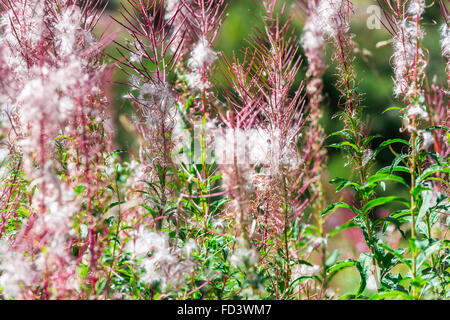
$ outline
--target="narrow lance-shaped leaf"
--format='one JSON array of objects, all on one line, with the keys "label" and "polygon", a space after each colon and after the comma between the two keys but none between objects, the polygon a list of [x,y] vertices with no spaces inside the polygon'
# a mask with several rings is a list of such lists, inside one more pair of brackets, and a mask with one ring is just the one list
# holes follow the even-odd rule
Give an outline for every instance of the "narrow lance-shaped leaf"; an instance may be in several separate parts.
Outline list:
[{"label": "narrow lance-shaped leaf", "polygon": [[366,205],[362,211],[364,214],[366,213],[373,208],[379,206],[392,202],[401,202],[408,206],[408,202],[404,199],[400,197],[396,196],[389,196],[385,197],[380,197],[369,201]]},{"label": "narrow lance-shaped leaf", "polygon": [[349,209],[353,212],[359,215],[361,215],[361,211],[351,206],[346,203],[342,202],[340,202],[332,204],[328,207],[322,212],[322,216],[332,212],[336,210],[338,208],[345,208]]}]

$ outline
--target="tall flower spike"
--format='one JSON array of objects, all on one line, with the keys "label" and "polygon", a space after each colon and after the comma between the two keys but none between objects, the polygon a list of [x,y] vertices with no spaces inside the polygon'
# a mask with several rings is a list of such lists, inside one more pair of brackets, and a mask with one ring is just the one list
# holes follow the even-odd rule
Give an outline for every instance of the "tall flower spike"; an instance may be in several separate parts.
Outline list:
[{"label": "tall flower spike", "polygon": [[441,0],[440,4],[442,13],[445,21],[441,27],[441,42],[442,52],[443,56],[447,59],[446,69],[447,73],[447,86],[450,87],[450,14],[445,4],[444,5],[444,0]]},{"label": "tall flower spike", "polygon": [[209,99],[211,99],[211,88],[212,86],[210,73],[214,62],[218,59],[218,55],[213,48],[213,43],[222,24],[226,7],[223,0],[191,0],[186,4],[187,12],[187,21],[190,30],[193,36],[194,43],[192,45],[190,54],[187,63],[190,72],[186,74],[186,79],[191,89],[200,92],[201,97],[200,108],[202,115],[208,115],[211,110],[207,110],[207,104]]},{"label": "tall flower spike", "polygon": [[187,54],[191,47],[194,40],[194,36],[191,31],[189,24],[186,20],[189,15],[189,7],[192,3],[193,0],[165,0],[165,20],[167,21],[175,18],[171,28],[172,32],[174,32],[173,47],[172,45],[171,50],[175,50],[179,44],[183,44],[180,49],[183,56]]},{"label": "tall flower spike", "polygon": [[[263,151],[265,159],[256,165],[238,168],[232,166],[222,169],[228,176],[245,177],[244,183],[235,185],[236,194],[228,194],[237,205],[240,199],[245,199],[249,203],[241,213],[241,233],[251,218],[255,219],[252,229],[248,227],[248,233],[251,237],[253,232],[262,236],[257,243],[258,247],[270,251],[280,249],[284,251],[289,262],[291,256],[290,241],[286,235],[293,221],[300,218],[312,199],[304,199],[303,194],[310,184],[310,178],[305,175],[305,161],[311,151],[311,145],[307,144],[297,149],[304,123],[303,109],[304,103],[303,84],[296,85],[296,76],[301,64],[301,58],[298,53],[299,47],[299,40],[295,38],[291,26],[292,16],[288,17],[285,23],[281,22],[285,9],[283,4],[280,13],[276,12],[278,1],[262,1],[260,8],[264,15],[262,27],[256,30],[256,35],[251,38],[251,49],[247,49],[243,63],[234,59],[233,63],[225,63],[226,74],[233,92],[227,92],[230,104],[241,117],[230,117],[235,120],[249,119],[249,121],[236,121],[243,125],[245,141],[251,140],[256,148]],[[290,266],[286,267],[286,282],[290,281]],[[240,137],[238,141],[241,145],[246,145],[238,131],[235,135]],[[259,139],[252,139],[253,134],[258,134]],[[269,242],[275,244],[274,248],[267,246]],[[247,152],[252,153],[251,148]]]},{"label": "tall flower spike", "polygon": [[[148,141],[141,148],[141,153],[146,153],[151,158],[145,161],[150,163],[154,161],[166,165],[170,162],[169,156],[172,146],[170,136],[174,126],[176,110],[176,95],[169,83],[169,75],[173,73],[175,66],[181,57],[183,43],[176,40],[182,30],[182,23],[178,22],[180,11],[178,6],[169,19],[160,19],[165,9],[163,1],[128,0],[129,10],[122,3],[123,17],[127,23],[117,22],[122,25],[132,38],[134,42],[124,45],[117,43],[120,56],[121,68],[131,79],[131,92],[128,96],[136,106],[140,118],[135,121],[143,142]],[[149,63],[154,64],[154,71],[145,66]],[[178,26],[176,30],[172,30],[174,26]]]},{"label": "tall flower spike", "polygon": [[[306,160],[306,168],[312,173],[310,174],[312,180],[310,188],[312,194],[317,194],[317,196],[312,204],[313,215],[318,227],[317,239],[325,239],[321,244],[321,257],[322,261],[326,261],[326,235],[324,230],[325,220],[322,215],[326,202],[323,184],[324,176],[326,173],[325,163],[327,159],[327,153],[323,145],[326,135],[323,127],[320,122],[323,116],[323,77],[326,66],[325,60],[326,52],[326,34],[321,25],[322,18],[318,10],[321,4],[320,0],[308,1],[297,0],[300,7],[307,16],[304,26],[301,42],[307,59],[308,65],[306,73],[306,95],[308,99],[307,109],[309,113],[309,133],[304,139],[306,144],[311,146],[311,151]],[[327,283],[325,282],[322,287],[327,290]],[[326,274],[326,269],[321,271]]]},{"label": "tall flower spike", "polygon": [[[266,230],[270,230],[268,236],[279,239],[277,247],[282,249],[286,255],[287,260],[298,258],[290,249],[291,244],[288,238],[288,230],[294,221],[303,217],[308,222],[309,217],[304,217],[305,210],[314,199],[316,194],[305,196],[305,192],[309,188],[312,178],[317,172],[307,172],[305,167],[313,153],[311,140],[301,140],[305,127],[303,81],[296,85],[296,80],[302,61],[299,53],[300,43],[291,27],[293,16],[285,16],[285,3],[281,4],[280,13],[276,12],[279,1],[264,1],[262,7],[265,17],[264,27],[258,31],[258,36],[254,38],[255,54],[255,64],[261,68],[261,81],[264,85],[258,84],[258,92],[263,99],[261,109],[263,119],[261,125],[271,141],[270,156],[271,162],[267,169],[263,167],[262,172],[266,174],[264,178],[267,188],[260,191],[261,208],[265,208]],[[292,281],[290,265],[286,264],[286,283]],[[280,21],[286,19],[285,23]]]},{"label": "tall flower spike", "polygon": [[[167,14],[166,9],[172,9],[165,6],[166,2],[162,0],[153,1],[141,0],[128,0],[129,9],[122,4],[122,17],[125,22],[117,21],[128,33],[131,37],[133,42],[124,45],[117,43],[120,56],[120,64],[123,71],[130,76],[131,93],[126,97],[130,98],[136,109],[137,116],[133,118],[135,126],[140,136],[140,142],[139,151],[141,162],[147,166],[147,180],[152,181],[158,181],[161,185],[160,192],[155,196],[159,199],[156,205],[160,216],[162,217],[173,191],[167,186],[169,178],[169,171],[173,164],[172,157],[174,142],[172,138],[177,121],[177,114],[176,103],[178,99],[178,94],[173,88],[169,80],[170,76],[175,74],[175,70],[182,60],[185,28],[182,7],[186,3],[184,2]],[[157,228],[161,229],[161,217],[158,221]],[[154,67],[148,68],[149,64]]]},{"label": "tall flower spike", "polygon": [[[440,111],[442,101],[440,97],[442,93],[435,82],[430,89],[426,80],[426,70],[427,63],[422,42],[424,31],[421,23],[425,8],[425,0],[413,0],[402,2],[398,1],[393,4],[387,0],[379,1],[383,6],[384,14],[387,21],[386,28],[393,36],[394,44],[393,64],[395,77],[395,93],[405,105],[403,109],[403,130],[410,134],[408,156],[407,154],[410,178],[410,193],[409,214],[411,218],[411,238],[415,239],[420,231],[418,224],[422,210],[420,196],[414,193],[422,172],[428,171],[426,167],[432,167],[436,159],[432,157],[427,157],[426,161],[420,160],[419,149],[429,149],[433,143],[439,153],[440,149],[439,142],[435,140],[439,130],[430,131],[426,129],[420,129],[425,125],[438,121],[437,125],[443,125],[446,120],[436,116]],[[411,274],[414,282],[421,267],[417,262],[418,258],[417,252],[412,250]],[[418,288],[412,287],[412,294],[415,298],[419,296]],[[444,108],[448,108],[448,102],[444,99]],[[423,186],[428,183],[422,181]],[[436,114],[430,115],[429,111]],[[431,231],[427,234],[431,237]],[[445,175],[444,171],[439,173]],[[437,161],[440,167],[441,162]]]},{"label": "tall flower spike", "polygon": [[359,98],[355,90],[357,85],[356,80],[356,73],[353,64],[353,50],[355,45],[352,40],[353,36],[350,33],[350,17],[353,11],[353,3],[349,0],[321,0],[316,9],[316,13],[318,16],[318,20],[322,22],[321,29],[326,38],[331,40],[335,49],[333,52],[333,58],[337,63],[337,67],[338,77],[336,87],[341,93],[341,98],[345,100],[345,110],[353,116],[358,112],[357,108],[359,102]]},{"label": "tall flower spike", "polygon": [[325,33],[321,27],[320,22],[321,17],[318,11],[320,1],[309,1],[306,8],[307,18],[305,23],[301,43],[304,49],[308,62],[307,76],[308,78],[308,84],[306,88],[306,93],[310,99],[318,99],[319,101],[310,102],[311,109],[315,109],[318,103],[320,103],[322,99],[322,92],[323,83],[322,78],[325,68],[325,49],[324,51],[325,43]]},{"label": "tall flower spike", "polygon": [[[96,262],[94,251],[95,241],[93,231],[94,223],[92,213],[92,164],[96,165],[98,152],[102,145],[102,119],[106,118],[104,112],[105,101],[101,89],[105,74],[97,59],[108,40],[95,41],[91,32],[98,20],[101,9],[98,1],[88,0],[80,7],[73,1],[56,2],[51,0],[40,1],[24,0],[15,1],[3,0],[0,17],[2,33],[0,37],[3,59],[7,59],[13,81],[7,84],[8,78],[2,78],[2,87],[6,88],[7,100],[1,109],[9,115],[16,137],[17,152],[22,154],[23,170],[30,181],[30,216],[25,227],[15,236],[11,250],[17,250],[17,256],[27,255],[33,250],[32,261],[36,267],[37,278],[29,292],[22,296],[30,296],[35,286],[43,288],[39,294],[44,298],[52,298],[76,296],[77,284],[71,277],[75,276],[74,261],[70,254],[67,239],[73,237],[72,216],[80,210],[79,203],[72,192],[74,185],[86,184],[90,229],[89,244],[91,259],[91,274],[89,278],[95,286]],[[59,178],[55,169],[61,164],[53,159],[59,148],[67,150],[67,164],[80,173],[72,175],[68,171],[64,179]],[[75,143],[55,142],[62,135]],[[92,125],[92,118],[97,122],[94,128],[86,128]],[[80,255],[86,253],[81,249]]]},{"label": "tall flower spike", "polygon": [[[241,62],[233,54],[233,60],[229,61],[226,57],[221,58],[222,66],[221,71],[226,79],[228,87],[232,88],[231,91],[224,86],[225,95],[231,110],[221,116],[221,122],[225,125],[218,129],[218,137],[215,147],[215,153],[221,166],[223,177],[223,183],[228,196],[231,200],[231,210],[237,223],[237,232],[248,240],[249,211],[253,192],[252,180],[256,163],[250,160],[251,156],[250,145],[248,140],[252,133],[257,132],[260,97],[254,91],[256,87],[252,64],[252,55],[246,51]],[[254,141],[256,149],[266,149],[261,147],[262,139]],[[266,158],[266,153],[260,159]]]},{"label": "tall flower spike", "polygon": [[[425,75],[425,69],[427,65],[426,58],[423,50],[420,45],[420,42],[423,38],[424,32],[420,22],[425,9],[425,0],[413,0],[408,3],[406,2],[402,5],[398,1],[394,6],[387,0],[378,0],[383,9],[387,21],[386,28],[393,36],[393,48],[394,52],[392,58],[394,73],[394,94],[398,97],[403,96],[405,99],[416,98],[424,93],[419,91]],[[392,8],[389,12],[385,7]]]},{"label": "tall flower spike", "polygon": [[[301,39],[301,43],[304,49],[308,64],[308,68],[306,74],[307,78],[306,93],[309,101],[307,106],[310,114],[310,124],[311,128],[310,132],[315,134],[313,148],[315,156],[310,165],[313,171],[316,166],[320,166],[319,162],[325,162],[326,150],[322,149],[322,145],[325,135],[324,130],[320,123],[323,113],[321,104],[324,98],[322,93],[323,87],[323,77],[326,66],[325,63],[325,40],[326,34],[320,25],[321,17],[319,10],[320,1],[310,1],[302,6],[307,14],[307,19],[304,26],[304,31]],[[319,175],[318,179],[321,179],[321,170],[318,170]],[[318,182],[318,189],[321,194],[320,182]]]}]

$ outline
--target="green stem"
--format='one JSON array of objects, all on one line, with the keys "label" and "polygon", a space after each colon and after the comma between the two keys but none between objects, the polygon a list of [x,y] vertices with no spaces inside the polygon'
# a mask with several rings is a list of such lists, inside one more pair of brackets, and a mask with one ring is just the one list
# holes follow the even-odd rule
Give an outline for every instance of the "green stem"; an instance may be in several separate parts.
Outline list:
[{"label": "green stem", "polygon": [[287,188],[286,181],[283,177],[283,183],[285,207],[285,212],[284,217],[285,219],[284,232],[286,257],[287,261],[286,268],[286,287],[285,285],[286,291],[289,287],[290,269],[290,259],[288,243],[288,193]]},{"label": "green stem", "polygon": [[[416,238],[415,217],[415,206],[416,206],[414,194],[415,181],[416,161],[416,146],[415,142],[416,138],[416,132],[417,131],[413,130],[411,136],[411,157],[410,172],[411,178],[410,201],[411,226],[411,237],[414,242]],[[414,281],[416,277],[416,250],[412,250],[412,276]],[[413,285],[413,297],[416,298],[416,289]],[[415,117],[413,120],[413,126],[415,129]]]}]

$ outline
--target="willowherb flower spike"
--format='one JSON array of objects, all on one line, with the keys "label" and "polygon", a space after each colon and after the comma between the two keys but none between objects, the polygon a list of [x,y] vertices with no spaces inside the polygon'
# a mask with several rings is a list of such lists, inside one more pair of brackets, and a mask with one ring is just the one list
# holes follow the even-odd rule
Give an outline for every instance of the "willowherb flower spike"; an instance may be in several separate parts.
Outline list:
[{"label": "willowherb flower spike", "polygon": [[417,97],[423,94],[420,90],[425,74],[425,69],[427,65],[425,54],[419,43],[423,38],[424,32],[420,22],[425,9],[425,0],[413,0],[402,5],[399,3],[392,5],[388,0],[379,1],[388,23],[384,25],[393,37],[393,48],[394,52],[392,58],[394,73],[394,94],[398,97],[402,96],[406,99],[413,97]]},{"label": "willowherb flower spike", "polygon": [[[139,135],[139,153],[141,161],[146,167],[147,179],[151,181],[158,181],[161,185],[160,191],[156,196],[158,200],[156,205],[160,216],[162,216],[167,204],[173,195],[171,190],[168,186],[170,177],[169,171],[173,164],[172,156],[175,145],[175,129],[179,127],[179,120],[177,108],[177,103],[181,98],[179,93],[174,89],[171,76],[177,77],[178,68],[184,59],[184,36],[188,31],[185,23],[187,2],[182,1],[177,5],[171,2],[162,1],[128,0],[129,8],[122,4],[122,17],[124,22],[116,20],[127,32],[133,40],[126,44],[117,43],[120,56],[118,60],[123,71],[130,77],[130,93],[126,97],[130,99],[136,109],[136,115],[133,119],[134,125]],[[157,229],[161,228],[162,218],[158,219]],[[149,63],[155,67],[148,68]]]},{"label": "willowherb flower spike", "polygon": [[450,14],[444,2],[444,0],[441,0],[440,4],[443,17],[444,17],[444,22],[441,27],[441,44],[442,52],[443,56],[447,59],[446,69],[447,71],[447,84],[450,88]]},{"label": "willowherb flower spike", "polygon": [[[186,32],[179,20],[181,12],[180,7],[176,7],[169,16],[164,19],[165,1],[157,1],[129,0],[130,10],[122,4],[124,23],[117,21],[129,34],[134,41],[125,45],[118,43],[118,51],[121,57],[120,61],[122,70],[131,77],[131,92],[128,96],[135,104],[140,118],[136,120],[136,126],[144,141],[150,142],[141,151],[148,152],[151,157],[150,162],[156,161],[165,165],[171,161],[166,157],[171,153],[172,144],[170,140],[170,136],[175,124],[176,106],[176,93],[169,84],[169,77],[174,71],[175,66],[182,56],[183,41],[179,41],[180,32]],[[146,66],[149,62],[155,66],[154,70],[149,70]]]},{"label": "willowherb flower spike", "polygon": [[336,87],[341,92],[341,98],[346,100],[344,102],[346,112],[354,116],[358,111],[359,98],[355,89],[357,85],[356,78],[356,73],[353,64],[353,50],[355,45],[352,39],[353,35],[350,32],[350,17],[353,12],[353,3],[349,0],[320,0],[315,10],[317,17],[319,27],[327,39],[332,41],[334,48],[332,59],[337,62],[337,75],[338,75]]},{"label": "willowherb flower spike", "polygon": [[[313,198],[304,199],[303,195],[311,182],[310,178],[305,176],[305,162],[312,152],[310,142],[297,149],[305,122],[303,111],[304,104],[303,83],[296,84],[296,76],[301,65],[301,58],[298,53],[300,42],[295,37],[290,24],[293,17],[288,17],[286,22],[281,22],[286,6],[281,6],[281,13],[276,13],[278,1],[263,1],[260,6],[264,16],[262,26],[251,39],[251,48],[245,51],[243,61],[238,61],[234,56],[232,62],[224,59],[224,74],[232,91],[225,90],[228,101],[233,110],[222,119],[230,139],[228,145],[235,145],[230,164],[222,167],[226,189],[238,214],[237,219],[240,231],[244,236],[249,238],[261,236],[258,248],[268,249],[267,244],[271,238],[276,244],[276,248],[284,250],[288,260],[291,254],[288,241],[284,234],[295,219],[300,218]],[[290,278],[289,266],[287,267],[287,282]],[[242,159],[249,159],[243,163],[237,161]],[[261,160],[252,162],[255,158]]]},{"label": "willowherb flower spike", "polygon": [[301,40],[301,44],[303,47],[308,64],[308,68],[306,74],[306,94],[309,100],[307,107],[309,112],[310,122],[310,136],[313,140],[313,148],[315,156],[310,158],[312,163],[309,165],[312,171],[317,171],[318,175],[317,188],[319,193],[322,193],[321,180],[322,170],[318,169],[326,158],[326,152],[322,147],[325,135],[324,130],[320,123],[323,114],[323,110],[321,104],[324,100],[323,93],[323,76],[326,68],[325,61],[325,56],[326,34],[321,26],[321,16],[318,10],[321,1],[311,1],[307,2],[298,1],[300,7],[304,10],[307,15]]},{"label": "willowherb flower spike", "polygon": [[[87,191],[88,211],[90,215],[90,235],[88,239],[91,258],[91,279],[95,285],[95,262],[92,207],[93,185],[93,166],[97,165],[97,156],[102,149],[101,139],[109,139],[102,132],[105,115],[104,109],[106,101],[101,90],[105,80],[105,69],[98,62],[98,57],[109,40],[106,38],[96,41],[92,33],[102,11],[98,1],[85,1],[80,8],[75,1],[56,2],[51,0],[39,1],[16,1],[2,0],[3,10],[0,15],[2,33],[0,40],[2,59],[8,61],[10,76],[0,79],[7,98],[2,103],[2,111],[8,115],[15,137],[16,152],[22,155],[22,169],[33,190],[29,195],[30,215],[25,227],[15,236],[11,250],[17,250],[17,257],[34,252],[32,259],[37,268],[36,273],[42,282],[40,294],[44,298],[70,297],[76,295],[77,287],[74,261],[71,256],[67,239],[73,237],[72,217],[81,206],[72,189],[79,184],[85,184]],[[68,155],[66,165],[76,170],[70,173],[66,167],[66,179],[60,179],[56,174],[60,163],[54,159],[59,148],[67,150]],[[66,139],[75,143],[54,142]],[[32,288],[22,296],[31,296]],[[97,121],[96,128],[92,127],[92,121]],[[39,287],[39,280],[32,285]]]},{"label": "willowherb flower spike", "polygon": [[315,99],[319,101],[310,102],[312,110],[316,108],[323,98],[321,90],[322,92],[323,83],[322,78],[325,68],[325,38],[326,34],[321,27],[320,22],[321,17],[318,11],[319,1],[309,1],[305,10],[307,14],[307,18],[305,22],[301,43],[305,52],[306,57],[308,61],[308,68],[307,70],[308,84],[305,90],[310,100]]},{"label": "willowherb flower spike", "polygon": [[196,91],[200,93],[200,110],[202,114],[207,116],[211,113],[207,105],[212,96],[211,92],[212,85],[211,81],[212,77],[211,73],[213,64],[218,59],[218,53],[214,51],[213,43],[223,22],[225,11],[227,7],[223,0],[192,0],[187,2],[186,1],[187,21],[192,38],[192,43],[190,46],[190,53],[187,62],[187,67],[189,71],[186,75],[186,80],[194,95]]},{"label": "willowherb flower spike", "polygon": [[[223,86],[226,98],[231,109],[224,114],[219,115],[223,126],[218,129],[214,151],[221,169],[223,177],[223,184],[228,196],[232,201],[230,209],[234,212],[237,224],[237,232],[243,234],[244,238],[248,238],[248,218],[247,214],[250,207],[250,202],[253,195],[251,178],[257,161],[265,158],[265,154],[254,162],[249,159],[253,157],[249,142],[251,134],[257,132],[259,99],[255,93],[253,84],[256,80],[251,71],[252,57],[246,52],[241,63],[234,54],[232,62],[223,56],[221,70],[231,90]],[[260,139],[256,141],[258,150],[263,141]]]}]

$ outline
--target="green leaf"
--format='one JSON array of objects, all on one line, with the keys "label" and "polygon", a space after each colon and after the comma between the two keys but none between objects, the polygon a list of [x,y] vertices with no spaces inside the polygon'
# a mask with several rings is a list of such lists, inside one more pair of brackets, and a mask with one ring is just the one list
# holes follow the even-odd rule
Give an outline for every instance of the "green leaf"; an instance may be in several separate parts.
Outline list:
[{"label": "green leaf", "polygon": [[347,141],[344,141],[344,142],[328,145],[328,147],[339,149],[346,151],[349,151],[349,147],[355,151],[359,154],[360,152],[359,148],[354,144]]},{"label": "green leaf", "polygon": [[377,138],[382,138],[382,136],[378,134],[376,135],[370,136],[365,139],[364,140],[362,144],[363,147],[367,146],[371,141]]},{"label": "green leaf", "polygon": [[332,266],[336,261],[339,256],[340,255],[338,250],[334,250],[332,254],[330,255],[326,261],[325,266],[328,267]]},{"label": "green leaf", "polygon": [[115,150],[107,155],[105,158],[105,164],[107,163],[106,160],[111,157],[114,156],[115,156],[121,153],[128,153],[128,150],[120,149],[116,150]]},{"label": "green leaf", "polygon": [[370,268],[372,261],[372,255],[365,253],[361,253],[359,260],[356,265],[357,270],[360,274],[361,279],[360,284],[360,285],[356,294],[358,298],[363,292],[367,285],[370,273]]},{"label": "green leaf", "polygon": [[[385,251],[381,245],[379,245],[383,243],[380,239],[374,244],[375,256],[378,264],[381,268],[380,272],[381,280],[387,281],[386,286],[389,282],[392,285],[393,278],[398,277],[391,274],[387,273],[393,268],[402,262],[402,261],[392,254],[392,253]],[[397,249],[392,249],[400,255],[403,255],[407,249],[401,248],[395,248]],[[390,290],[399,289],[396,287],[390,287]],[[391,277],[390,280],[384,278],[386,277]]]},{"label": "green leaf", "polygon": [[353,188],[355,191],[359,193],[361,190],[361,186],[357,183],[356,183],[344,178],[337,178],[330,180],[331,185],[332,184],[338,184],[339,182],[339,186],[336,187],[336,192],[338,192],[345,188],[349,186]]},{"label": "green leaf", "polygon": [[313,264],[307,261],[302,259],[297,259],[299,260],[291,260],[290,264],[292,265],[296,265],[297,264],[302,265],[313,266]]},{"label": "green leaf", "polygon": [[378,155],[383,149],[394,143],[401,143],[406,145],[409,147],[411,146],[409,142],[403,139],[390,139],[383,142],[375,149],[374,156]]},{"label": "green leaf", "polygon": [[428,235],[427,225],[426,224],[424,220],[425,217],[432,205],[433,198],[433,191],[429,190],[425,190],[421,192],[422,202],[422,204],[420,208],[419,213],[416,219],[416,230],[426,236]]},{"label": "green leaf", "polygon": [[370,244],[373,240],[373,236],[371,241],[368,231],[366,224],[366,221],[365,217],[359,216],[357,216],[353,218],[354,222],[358,225],[362,232],[365,240],[367,244]]},{"label": "green leaf", "polygon": [[426,261],[429,256],[438,251],[442,249],[442,242],[438,240],[427,239],[419,240],[417,239],[414,241],[411,239],[410,243],[414,242],[414,245],[411,245],[412,249],[419,252],[416,259],[416,267],[418,271],[422,265]]},{"label": "green leaf", "polygon": [[194,101],[194,97],[192,96],[186,101],[185,105],[185,109],[186,113],[189,113],[191,107]]},{"label": "green leaf", "polygon": [[359,215],[361,215],[361,211],[357,210],[359,209],[354,208],[346,203],[342,202],[340,202],[332,204],[323,211],[321,215],[323,216],[329,213],[334,211],[338,208],[342,208],[341,207],[349,209],[355,213]]},{"label": "green leaf", "polygon": [[[388,272],[393,266],[397,265],[399,260],[395,258],[395,262],[390,264],[392,265],[388,268],[383,270],[388,273],[382,273],[381,283],[380,283],[383,291],[388,290],[389,292],[394,291],[399,291],[408,294],[408,291],[400,284],[403,279],[402,275],[398,273],[394,275],[393,274]],[[389,252],[388,255],[392,256]]]},{"label": "green leaf", "polygon": [[349,141],[345,141],[341,143],[341,145],[350,147],[354,149],[357,153],[360,153],[360,149],[359,148],[356,144],[348,142]]},{"label": "green leaf", "polygon": [[409,186],[404,179],[398,176],[392,174],[378,173],[374,175],[370,177],[369,176],[368,183],[374,183],[380,181],[384,181],[388,180],[398,182],[402,184],[407,187],[409,187]]},{"label": "green leaf", "polygon": [[[406,239],[406,236],[402,230],[401,231],[400,225],[401,225],[400,221],[392,217],[386,217],[378,219],[374,222],[374,226],[378,225],[380,223],[385,222],[389,222],[395,225],[395,226],[399,231],[404,239]],[[386,229],[385,227],[384,230]]]},{"label": "green leaf", "polygon": [[401,110],[404,108],[400,107],[396,107],[394,106],[395,107],[390,107],[384,110],[382,113],[383,114],[386,112],[393,110]]},{"label": "green leaf", "polygon": [[378,246],[384,249],[396,257],[411,269],[411,263],[408,259],[404,258],[402,254],[380,242],[378,242],[377,245]]},{"label": "green leaf", "polygon": [[102,294],[102,292],[106,286],[107,282],[106,279],[99,279],[99,281],[97,281],[95,285],[96,291],[98,296]]},{"label": "green leaf", "polygon": [[340,271],[346,268],[351,267],[357,265],[358,261],[351,259],[347,259],[349,260],[340,261],[335,264],[327,269],[328,275],[328,280],[330,280]]},{"label": "green leaf", "polygon": [[83,191],[85,188],[85,186],[81,185],[77,186],[74,188],[75,193],[78,195],[80,195]]},{"label": "green leaf", "polygon": [[400,291],[395,290],[395,291],[384,292],[376,294],[370,298],[372,299],[370,300],[384,300],[389,298],[393,300],[412,300],[412,297],[405,293]]},{"label": "green leaf", "polygon": [[403,155],[397,157],[398,163],[395,162],[395,160],[391,166],[384,167],[375,173],[378,174],[387,173],[392,174],[392,172],[401,172],[410,173],[410,169],[407,167],[398,165],[398,164],[402,159],[406,159],[407,157],[408,156],[403,157]]},{"label": "green leaf", "polygon": [[424,129],[422,130],[425,131],[439,130],[448,131],[446,132],[450,131],[450,128],[446,126],[442,125],[438,125],[440,126],[431,126]]},{"label": "green leaf", "polygon": [[423,171],[423,173],[417,178],[416,182],[416,186],[420,185],[426,178],[433,174],[437,173],[441,173],[450,174],[450,168],[446,166],[434,165]]},{"label": "green leaf", "polygon": [[113,208],[114,207],[118,206],[122,204],[126,203],[126,201],[121,201],[119,202],[114,202],[112,203],[108,206],[106,211],[104,212],[106,212]]},{"label": "green leaf", "polygon": [[327,139],[334,136],[343,136],[347,138],[347,139],[353,143],[355,142],[354,138],[351,133],[344,129],[345,130],[338,131],[331,134],[327,137]]}]

